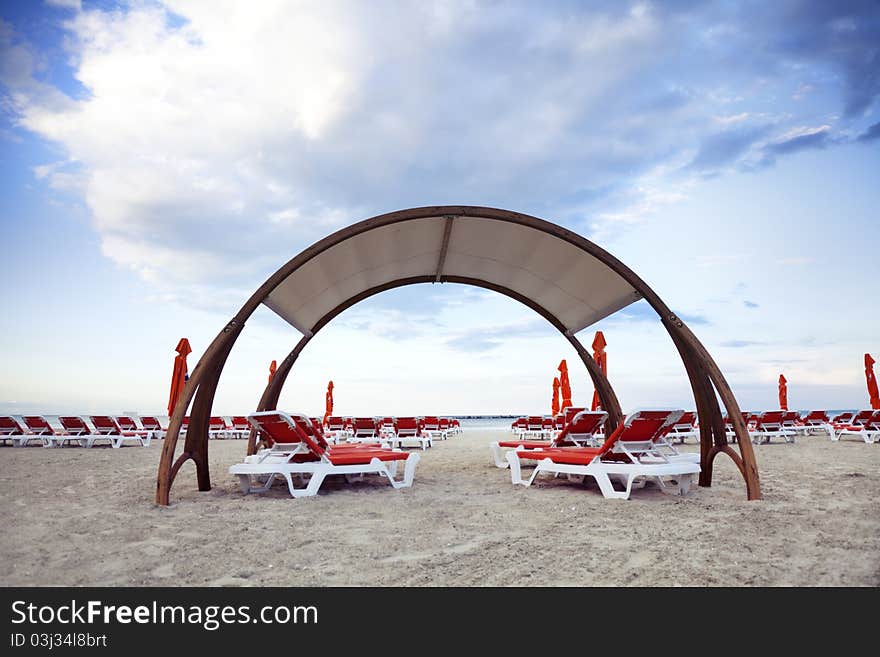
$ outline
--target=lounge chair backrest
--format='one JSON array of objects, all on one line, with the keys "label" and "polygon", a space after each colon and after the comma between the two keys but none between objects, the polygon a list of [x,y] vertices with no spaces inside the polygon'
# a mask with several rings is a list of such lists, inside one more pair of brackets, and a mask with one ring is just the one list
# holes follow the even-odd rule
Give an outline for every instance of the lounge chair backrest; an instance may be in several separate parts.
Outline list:
[{"label": "lounge chair backrest", "polygon": [[822,410],[813,410],[808,413],[803,419],[804,423],[809,424],[811,423],[822,424],[828,423],[830,420],[828,416],[826,411]]},{"label": "lounge chair backrest", "polygon": [[575,439],[586,440],[601,428],[607,418],[608,413],[600,411],[581,411],[575,415],[553,442],[553,446],[561,446],[570,443]]},{"label": "lounge chair backrest", "polygon": [[157,418],[153,416],[141,416],[141,423],[144,429],[152,431],[163,431],[161,424]]},{"label": "lounge chair backrest", "polygon": [[122,430],[127,431],[137,431],[138,427],[134,419],[128,416],[116,416],[116,421],[118,425]]},{"label": "lounge chair backrest", "polygon": [[863,425],[871,419],[874,413],[873,409],[865,409],[857,412],[852,418],[849,423],[854,426]]},{"label": "lounge chair backrest", "polygon": [[11,416],[0,416],[0,435],[20,435],[24,434],[24,431],[18,422]]},{"label": "lounge chair backrest", "polygon": [[439,418],[438,423],[438,429],[442,431],[444,430],[448,430],[450,425],[450,422],[448,418]]},{"label": "lounge chair backrest", "polygon": [[854,414],[850,412],[845,412],[839,414],[833,418],[832,422],[837,423],[845,423],[851,420]]},{"label": "lounge chair backrest", "polygon": [[645,411],[638,411],[628,416],[625,422],[620,424],[612,434],[607,437],[599,452],[600,456],[604,456],[615,450],[619,443],[626,443],[628,448],[636,448],[642,444],[647,446],[663,436],[684,414],[684,410],[649,410]]},{"label": "lounge chair backrest", "polygon": [[696,413],[692,411],[686,411],[681,417],[674,425],[676,427],[687,427],[692,428],[696,419]]},{"label": "lounge chair backrest", "polygon": [[800,414],[796,411],[785,411],[782,417],[782,422],[789,423],[800,422],[801,418]]},{"label": "lounge chair backrest", "polygon": [[533,431],[541,431],[543,428],[543,418],[540,416],[529,416],[527,419],[527,426],[528,430]]},{"label": "lounge chair backrest", "polygon": [[426,416],[423,421],[423,427],[427,430],[439,430],[439,418],[436,416]]},{"label": "lounge chair backrest", "polygon": [[239,431],[246,430],[250,428],[250,424],[245,416],[232,416],[232,424],[234,429]]},{"label": "lounge chair backrest", "polygon": [[227,426],[225,421],[223,417],[217,416],[211,416],[209,419],[209,430],[220,431],[226,430]]},{"label": "lounge chair backrest", "polygon": [[306,415],[290,414],[280,411],[268,411],[251,414],[248,418],[254,428],[262,435],[271,440],[273,444],[302,450],[310,456],[311,460],[320,459],[326,460],[325,449],[311,431],[311,422]]},{"label": "lounge chair backrest", "polygon": [[563,414],[564,416],[563,427],[573,420],[576,415],[581,412],[587,410],[586,408],[582,407],[566,407]]},{"label": "lounge chair backrest", "polygon": [[59,416],[59,421],[66,432],[75,435],[86,435],[91,434],[91,430],[81,416]]},{"label": "lounge chair backrest", "polygon": [[108,416],[90,416],[90,419],[99,433],[107,435],[117,435],[121,433],[120,427],[112,417]]},{"label": "lounge chair backrest", "polygon": [[33,433],[37,435],[51,435],[55,433],[52,428],[43,416],[21,416],[27,428]]},{"label": "lounge chair backrest", "polygon": [[189,424],[190,418],[189,416],[185,416],[182,421],[182,428],[187,428]]},{"label": "lounge chair backrest", "polygon": [[766,411],[757,417],[757,428],[761,429],[768,428],[778,428],[781,424],[784,415],[784,411],[778,410],[774,410],[772,411]]},{"label": "lounge chair backrest", "polygon": [[414,436],[418,435],[419,430],[417,418],[413,417],[401,417],[397,419],[397,430],[398,435]]},{"label": "lounge chair backrest", "polygon": [[328,430],[333,431],[342,431],[344,428],[344,421],[342,417],[338,416],[331,416],[327,418],[327,424]]}]

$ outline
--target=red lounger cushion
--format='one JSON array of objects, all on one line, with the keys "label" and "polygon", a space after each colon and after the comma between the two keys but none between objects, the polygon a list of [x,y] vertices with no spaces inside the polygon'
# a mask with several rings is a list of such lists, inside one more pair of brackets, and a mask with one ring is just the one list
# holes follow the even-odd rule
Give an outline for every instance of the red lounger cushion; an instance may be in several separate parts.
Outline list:
[{"label": "red lounger cushion", "polygon": [[551,447],[551,441],[499,441],[499,447],[513,448],[534,449],[548,448]]},{"label": "red lounger cushion", "polygon": [[586,465],[592,462],[595,457],[603,451],[599,448],[570,448],[572,449],[559,448],[553,449],[551,448],[521,452],[517,452],[518,457],[533,460],[541,460],[547,458],[551,459],[554,463],[576,465]]},{"label": "red lounger cushion", "polygon": [[328,457],[333,465],[356,465],[369,463],[373,458],[377,458],[383,461],[406,460],[410,456],[406,453],[401,452],[383,451],[358,450],[348,452],[338,453],[334,451],[328,452]]}]

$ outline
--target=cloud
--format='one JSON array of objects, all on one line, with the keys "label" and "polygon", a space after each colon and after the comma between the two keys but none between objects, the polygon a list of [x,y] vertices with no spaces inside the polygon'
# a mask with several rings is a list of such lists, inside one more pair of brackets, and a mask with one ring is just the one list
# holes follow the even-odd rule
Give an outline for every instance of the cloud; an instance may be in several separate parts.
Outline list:
[{"label": "cloud", "polygon": [[698,151],[687,167],[702,172],[713,172],[737,161],[753,147],[769,130],[769,125],[761,125],[757,126],[748,126],[731,129],[709,135],[703,140]]},{"label": "cloud", "polygon": [[455,350],[467,353],[478,353],[490,351],[500,346],[506,340],[513,338],[532,338],[551,337],[559,333],[542,319],[531,319],[524,321],[501,325],[496,325],[469,329],[446,341],[446,345]]},{"label": "cloud", "polygon": [[880,121],[872,125],[866,130],[857,137],[857,141],[862,142],[867,142],[875,140],[880,138]]},{"label": "cloud", "polygon": [[[790,95],[810,89],[811,98],[832,95],[847,116],[863,115],[876,99],[876,21],[861,20],[870,8],[848,3],[770,3],[763,7],[693,3],[502,4],[461,1],[430,3],[200,3],[170,0],[50,13],[65,31],[63,63],[47,69],[41,62],[59,55],[40,51],[6,24],[0,24],[2,106],[14,125],[51,143],[62,156],[35,169],[41,184],[83,197],[107,258],[140,274],[163,294],[196,299],[230,295],[259,284],[276,267],[331,230],[380,212],[433,203],[496,205],[539,215],[604,241],[662,214],[661,210],[686,199],[695,179],[808,148],[834,147],[848,122],[827,119],[828,129],[810,136],[790,132],[817,119]],[[77,10],[77,2],[54,2]]]},{"label": "cloud", "polygon": [[764,345],[767,343],[759,341],[743,340],[729,340],[720,343],[720,346],[724,347],[733,348],[745,348],[747,347]]},{"label": "cloud", "polygon": [[79,11],[82,9],[82,5],[81,0],[44,0],[46,5],[64,9],[69,9]]}]

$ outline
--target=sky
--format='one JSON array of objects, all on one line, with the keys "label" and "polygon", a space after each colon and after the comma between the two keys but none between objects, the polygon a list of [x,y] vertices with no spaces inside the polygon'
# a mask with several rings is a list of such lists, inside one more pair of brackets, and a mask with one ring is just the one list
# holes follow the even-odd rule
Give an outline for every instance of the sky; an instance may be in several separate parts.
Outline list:
[{"label": "sky", "polygon": [[[189,368],[253,291],[283,263],[330,232],[379,213],[434,204],[491,206],[532,214],[576,231],[627,263],[684,319],[720,365],[743,409],[777,407],[777,378],[784,373],[792,409],[865,407],[864,354],[880,359],[880,313],[873,288],[880,270],[880,5],[876,2],[481,2],[307,2],[6,0],[0,4],[0,318],[0,413],[165,413],[175,346],[183,336],[193,345]],[[415,285],[381,294],[350,308],[317,334],[300,358],[281,396],[281,408],[321,414],[327,381],[332,378],[338,414],[547,414],[558,361],[569,361],[574,403],[584,406],[593,395],[589,377],[569,343],[533,311],[499,294],[463,285]],[[609,376],[625,411],[653,406],[693,408],[693,398],[675,349],[653,312],[640,301],[578,334],[587,346],[598,329],[606,336]],[[215,397],[215,414],[247,413],[256,407],[273,358],[281,362],[301,335],[264,306],[249,321],[230,356]]]}]

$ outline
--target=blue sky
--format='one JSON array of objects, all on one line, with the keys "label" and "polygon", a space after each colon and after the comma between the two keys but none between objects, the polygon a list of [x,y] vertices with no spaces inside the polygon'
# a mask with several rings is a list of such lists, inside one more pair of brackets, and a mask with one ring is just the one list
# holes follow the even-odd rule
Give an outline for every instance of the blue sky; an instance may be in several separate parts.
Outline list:
[{"label": "blue sky", "polygon": [[[745,409],[774,407],[778,374],[785,373],[793,408],[865,406],[862,354],[880,355],[880,311],[874,301],[880,239],[880,11],[876,2],[660,3],[331,2],[89,2],[56,0],[0,4],[0,221],[2,286],[0,412],[160,412],[165,406],[175,344],[186,335],[194,348],[190,366],[252,291],[282,263],[330,231],[381,212],[432,204],[488,205],[534,214],[578,231],[622,259],[683,316],[718,361]],[[569,359],[575,401],[588,401],[593,390],[570,345],[533,312],[499,295],[456,285],[414,287],[385,293],[351,308],[318,334],[300,360],[280,401],[285,408],[319,412],[331,377],[339,412],[356,414],[548,412],[555,365]],[[683,369],[656,319],[639,303],[582,332],[585,344],[602,328],[609,344],[609,375],[625,409],[655,405],[693,406]],[[240,337],[218,390],[215,407],[220,414],[252,411],[265,382],[269,361],[285,357],[299,333],[262,307]]]}]

